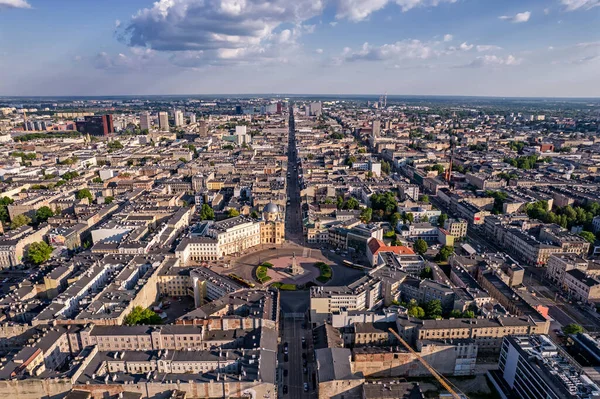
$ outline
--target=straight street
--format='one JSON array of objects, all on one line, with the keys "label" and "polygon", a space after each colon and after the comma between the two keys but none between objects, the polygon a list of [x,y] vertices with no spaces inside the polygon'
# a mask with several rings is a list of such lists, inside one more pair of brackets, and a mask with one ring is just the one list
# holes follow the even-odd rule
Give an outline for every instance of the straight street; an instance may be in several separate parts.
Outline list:
[{"label": "straight street", "polygon": [[[283,376],[283,385],[287,385],[288,393],[283,395],[284,390],[281,386],[279,390],[279,398],[303,399],[316,398],[317,394],[313,386],[312,376],[316,369],[313,357],[312,342],[312,331],[302,328],[304,323],[306,325],[304,314],[300,313],[284,313],[283,324],[282,342],[280,346],[279,356],[281,368],[280,374]],[[288,362],[285,361],[284,346],[287,342],[288,346]],[[308,392],[304,392],[304,383],[308,384]],[[305,348],[303,348],[302,339],[304,337],[306,341]]]}]

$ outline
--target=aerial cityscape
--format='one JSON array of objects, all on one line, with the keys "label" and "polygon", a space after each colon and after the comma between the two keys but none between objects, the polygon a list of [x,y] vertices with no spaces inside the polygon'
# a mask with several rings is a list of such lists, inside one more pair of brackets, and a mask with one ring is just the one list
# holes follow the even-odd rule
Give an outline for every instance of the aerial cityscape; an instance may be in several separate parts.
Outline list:
[{"label": "aerial cityscape", "polygon": [[321,1],[189,0],[70,2],[63,0],[0,0],[0,279],[0,394],[7,398],[134,399],[238,398],[243,399],[600,399],[600,78],[600,2],[596,0],[540,0],[489,2],[470,0]]}]

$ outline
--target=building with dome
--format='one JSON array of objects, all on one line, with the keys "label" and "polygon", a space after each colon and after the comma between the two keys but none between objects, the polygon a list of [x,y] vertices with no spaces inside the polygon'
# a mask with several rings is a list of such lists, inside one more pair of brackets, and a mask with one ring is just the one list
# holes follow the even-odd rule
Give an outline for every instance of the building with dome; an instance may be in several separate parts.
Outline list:
[{"label": "building with dome", "polygon": [[285,239],[285,226],[283,209],[275,203],[270,202],[263,208],[262,219],[260,223],[261,239],[261,244],[282,244]]}]

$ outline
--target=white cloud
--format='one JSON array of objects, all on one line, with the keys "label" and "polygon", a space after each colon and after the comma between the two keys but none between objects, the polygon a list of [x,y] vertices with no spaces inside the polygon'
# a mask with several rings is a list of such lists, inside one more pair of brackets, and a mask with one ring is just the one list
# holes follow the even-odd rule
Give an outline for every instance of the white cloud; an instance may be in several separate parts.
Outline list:
[{"label": "white cloud", "polygon": [[442,3],[454,3],[458,0],[336,0],[336,19],[347,19],[356,22],[364,20],[371,14],[384,8],[389,4],[395,4],[400,7],[403,12],[406,12],[414,8],[421,7],[435,7]]},{"label": "white cloud", "polygon": [[333,21],[329,23],[330,26],[335,27],[338,23],[337,21]]},{"label": "white cloud", "polygon": [[460,50],[463,51],[470,51],[474,46],[475,45],[470,45],[465,42],[463,42],[459,47]]},{"label": "white cloud", "polygon": [[336,19],[347,19],[354,22],[361,21],[367,18],[370,14],[383,8],[389,3],[389,0],[338,0],[337,7]]},{"label": "white cloud", "polygon": [[0,0],[0,10],[6,8],[31,8],[31,5],[25,0]]},{"label": "white cloud", "polygon": [[527,11],[519,13],[513,16],[500,16],[499,19],[509,21],[513,23],[523,23],[529,21],[529,20],[531,16],[531,12]]},{"label": "white cloud", "polygon": [[551,11],[549,8],[545,8],[543,11],[545,15],[549,15]]},{"label": "white cloud", "polygon": [[[120,53],[116,55],[112,55],[105,52],[101,52],[91,59],[92,64],[96,69],[115,71],[138,71],[143,70],[148,67],[160,63],[159,59],[155,57],[157,52],[147,48],[134,47],[129,49],[129,54]],[[77,55],[74,59],[75,62],[80,62],[84,59]]]},{"label": "white cloud", "polygon": [[485,55],[476,58],[471,62],[467,64],[460,66],[462,67],[477,68],[485,67],[512,66],[518,65],[523,61],[517,58],[512,55],[508,55],[507,57],[502,57],[494,55]]},{"label": "white cloud", "polygon": [[[282,55],[296,46],[292,46],[302,34],[313,33],[315,25],[302,25],[303,22],[322,13],[324,3],[320,0],[274,0],[268,3],[263,0],[159,0],[150,8],[141,9],[120,31],[119,38],[132,47],[146,47],[159,51],[171,53],[170,59],[180,64],[204,62],[205,65],[212,64],[231,63],[236,60],[242,63],[247,62],[249,57],[254,57],[257,61],[272,57],[281,57],[280,61],[287,61],[287,55]],[[285,24],[293,27],[277,32],[277,28]]]},{"label": "white cloud", "polygon": [[418,60],[426,60],[440,55],[442,52],[435,48],[436,43],[432,42],[423,42],[419,40],[405,40],[390,44],[386,44],[379,46],[374,46],[365,42],[359,50],[353,50],[349,47],[345,47],[341,55],[333,59],[334,64],[339,64],[348,62],[363,61],[386,61],[391,60],[395,61]]},{"label": "white cloud", "polygon": [[478,45],[477,44],[476,49],[478,52],[482,52],[493,51],[502,50],[502,47],[501,47],[494,45]]},{"label": "white cloud", "polygon": [[449,42],[453,40],[453,35],[449,34],[445,34],[447,35],[444,35],[443,40],[445,42]]},{"label": "white cloud", "polygon": [[324,50],[320,48],[319,48],[314,51],[318,54],[323,54]]},{"label": "white cloud", "polygon": [[122,24],[120,20],[116,19],[118,20],[115,20],[115,28],[119,28],[121,25]]},{"label": "white cloud", "polygon": [[581,9],[586,10],[596,7],[600,6],[600,0],[561,0],[561,4],[564,5],[567,11],[573,11]]}]

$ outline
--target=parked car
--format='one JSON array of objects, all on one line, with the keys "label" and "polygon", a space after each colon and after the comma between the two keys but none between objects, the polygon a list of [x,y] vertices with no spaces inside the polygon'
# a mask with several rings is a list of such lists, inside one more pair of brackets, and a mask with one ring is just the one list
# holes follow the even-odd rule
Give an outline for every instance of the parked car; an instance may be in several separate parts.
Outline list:
[{"label": "parked car", "polygon": [[308,392],[309,390],[309,388],[308,383],[305,382],[303,386],[304,392]]}]

